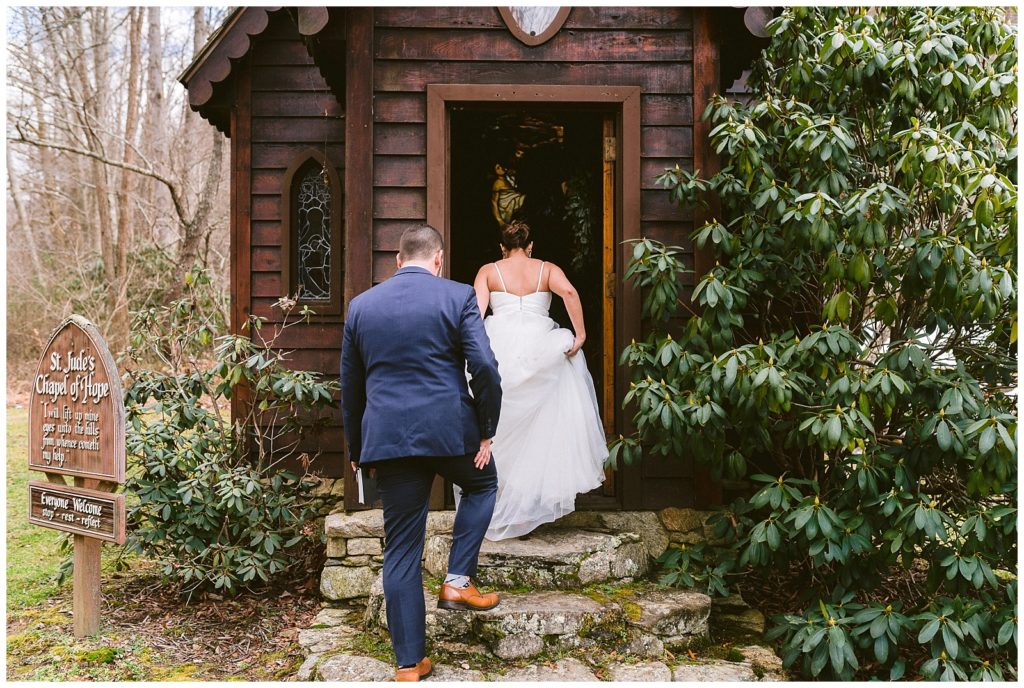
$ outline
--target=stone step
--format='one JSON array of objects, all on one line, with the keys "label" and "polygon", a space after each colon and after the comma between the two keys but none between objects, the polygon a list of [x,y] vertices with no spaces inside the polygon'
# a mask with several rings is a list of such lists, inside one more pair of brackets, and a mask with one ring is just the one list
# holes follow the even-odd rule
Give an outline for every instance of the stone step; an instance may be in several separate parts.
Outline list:
[{"label": "stone step", "polygon": [[[533,588],[574,589],[597,583],[627,583],[645,576],[651,568],[651,558],[645,545],[636,533],[611,534],[574,528],[549,527],[537,530],[526,539],[515,538],[499,541],[484,540],[480,553],[477,580],[484,585],[502,589],[525,587]],[[444,576],[453,538],[445,533],[427,538],[424,568],[434,576]]]},{"label": "stone step", "polygon": [[[623,647],[623,637],[618,633],[592,633],[581,640],[589,641],[545,655],[515,658],[496,657],[473,638],[459,637],[455,640],[437,637],[437,620],[427,648],[436,665],[432,681],[588,681],[603,680],[637,682],[693,681],[781,681],[787,679],[780,660],[770,648],[756,645],[733,644],[714,646],[698,642],[687,652],[635,652]],[[395,670],[389,644],[381,631],[364,630],[355,610],[324,608],[310,627],[299,632],[298,641],[306,657],[295,678],[300,681],[392,681]],[[586,630],[579,622],[594,618],[587,615],[608,604],[608,600],[550,591],[535,602],[560,607],[559,611],[543,618],[530,612],[524,600],[506,600],[511,611],[503,628],[513,630],[529,625],[531,634],[541,630],[566,631],[571,627]],[[473,630],[475,621],[454,621],[449,631],[456,636],[459,628]],[[584,609],[563,600],[580,596],[594,603]],[[645,590],[631,591],[634,602],[643,608]],[[470,612],[444,612],[453,619]],[[631,614],[642,621],[645,614]],[[622,613],[630,615],[628,604]]]},{"label": "stone step", "polygon": [[[711,600],[705,594],[675,589],[660,589],[649,584],[619,589],[611,596],[592,590],[588,594],[551,590],[503,594],[501,603],[494,609],[478,612],[441,610],[437,608],[437,591],[424,590],[427,637],[433,640],[455,639],[464,642],[471,640],[481,642],[495,655],[503,659],[516,659],[535,656],[548,651],[560,651],[612,643],[623,653],[645,656],[660,656],[666,648],[683,649],[693,641],[707,637]],[[368,629],[387,629],[386,607],[380,578],[372,587],[366,610],[364,627]]]},{"label": "stone step", "polygon": [[[708,513],[687,509],[668,508],[660,512],[624,511],[576,511],[537,530],[526,540],[508,540],[497,543],[485,543],[485,559],[492,554],[497,565],[487,581],[503,587],[514,586],[547,587],[571,589],[592,581],[618,582],[641,576],[671,542],[691,544],[709,539]],[[325,520],[327,558],[323,572],[321,590],[325,599],[335,603],[366,597],[383,560],[383,520],[380,508],[362,511],[330,514]],[[443,570],[455,516],[454,511],[431,511],[427,516],[425,558],[427,569],[435,573]],[[585,543],[574,543],[570,537],[559,539],[556,533],[578,532]],[[646,548],[647,558],[640,556],[636,540],[637,535]],[[530,552],[529,548],[540,543],[542,551]],[[527,563],[527,568],[519,567],[520,560]]]}]

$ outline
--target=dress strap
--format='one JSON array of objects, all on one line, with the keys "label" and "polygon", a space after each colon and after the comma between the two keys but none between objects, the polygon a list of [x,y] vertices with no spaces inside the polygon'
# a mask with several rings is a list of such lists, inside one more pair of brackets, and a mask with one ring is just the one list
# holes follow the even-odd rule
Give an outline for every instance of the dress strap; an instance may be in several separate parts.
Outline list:
[{"label": "dress strap", "polygon": [[507,292],[507,287],[506,287],[501,273],[496,262],[492,264],[494,267],[501,285],[504,292]]},{"label": "dress strap", "polygon": [[543,260],[542,262],[535,291],[535,293],[540,291],[541,284],[544,268],[545,263]]}]

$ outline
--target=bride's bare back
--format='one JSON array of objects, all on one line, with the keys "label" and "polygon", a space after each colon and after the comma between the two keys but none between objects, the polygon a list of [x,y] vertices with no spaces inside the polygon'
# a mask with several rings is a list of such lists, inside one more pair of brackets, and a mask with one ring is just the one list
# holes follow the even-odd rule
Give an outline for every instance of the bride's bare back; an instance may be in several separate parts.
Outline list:
[{"label": "bride's bare back", "polygon": [[478,272],[474,284],[481,315],[485,315],[490,302],[490,293],[505,291],[516,296],[523,296],[539,291],[550,291],[558,295],[564,302],[577,338],[568,355],[574,355],[582,345],[586,337],[581,305],[578,293],[560,268],[552,263],[527,257],[526,252],[520,249],[510,251],[509,257],[496,262],[498,269],[491,263],[485,264]]},{"label": "bride's bare back", "polygon": [[[549,291],[547,282],[550,280],[551,268],[556,266],[537,259],[512,257],[495,262],[497,269],[485,267],[481,270],[487,275],[487,283],[489,291],[506,291],[514,295],[521,296],[538,291]],[[504,279],[504,286],[500,283]]]}]

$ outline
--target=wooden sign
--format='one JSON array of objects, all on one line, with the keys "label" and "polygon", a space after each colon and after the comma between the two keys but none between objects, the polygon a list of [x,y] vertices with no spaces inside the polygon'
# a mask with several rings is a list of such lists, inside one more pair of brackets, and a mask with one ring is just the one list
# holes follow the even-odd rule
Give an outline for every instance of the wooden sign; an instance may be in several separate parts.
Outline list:
[{"label": "wooden sign", "polygon": [[[29,469],[45,472],[50,482],[31,481],[29,485],[29,523],[74,534],[73,569],[73,616],[75,637],[93,636],[99,631],[101,602],[101,550],[103,541],[125,543],[125,495],[91,489],[124,482],[126,457],[125,416],[120,379],[112,356],[97,328],[84,317],[73,315],[60,324],[50,337],[33,378],[29,409]],[[62,475],[74,477],[74,487],[66,484]]]},{"label": "wooden sign", "polygon": [[125,543],[125,514],[124,495],[78,487],[62,486],[51,482],[29,481],[30,500],[29,521],[33,524],[121,544]]},{"label": "wooden sign", "polygon": [[44,350],[33,380],[29,409],[29,469],[119,483],[124,482],[125,462],[125,415],[120,380],[112,356],[95,326],[81,316],[71,316],[55,330]]}]

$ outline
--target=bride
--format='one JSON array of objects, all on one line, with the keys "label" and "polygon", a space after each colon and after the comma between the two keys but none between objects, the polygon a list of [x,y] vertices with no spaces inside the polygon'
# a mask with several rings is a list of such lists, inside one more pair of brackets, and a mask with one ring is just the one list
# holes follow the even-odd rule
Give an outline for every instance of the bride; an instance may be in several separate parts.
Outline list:
[{"label": "bride", "polygon": [[[481,267],[474,283],[481,315],[490,307],[493,313],[483,322],[500,370],[503,397],[499,422],[492,446],[498,474],[497,501],[486,538],[496,540],[521,536],[574,510],[576,495],[597,488],[604,479],[603,466],[608,454],[594,386],[581,349],[586,338],[580,297],[559,266],[531,258],[532,248],[527,224],[515,220],[502,229],[501,242],[505,259]],[[575,333],[561,328],[548,316],[553,292],[563,299]]]}]

